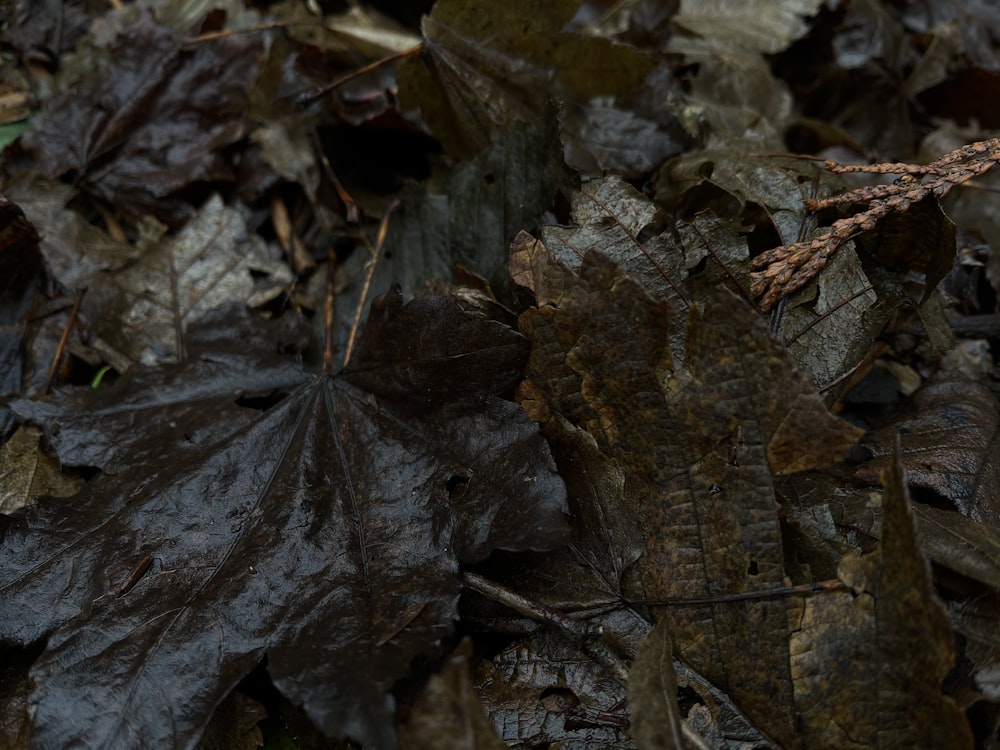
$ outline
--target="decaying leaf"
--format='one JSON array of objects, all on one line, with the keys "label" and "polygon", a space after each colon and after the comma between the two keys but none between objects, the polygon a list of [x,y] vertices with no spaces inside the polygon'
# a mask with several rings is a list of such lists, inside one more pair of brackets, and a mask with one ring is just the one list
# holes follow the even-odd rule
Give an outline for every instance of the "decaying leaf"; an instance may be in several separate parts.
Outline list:
[{"label": "decaying leaf", "polygon": [[567,169],[560,155],[558,126],[551,110],[541,129],[522,123],[508,130],[487,150],[452,170],[441,189],[430,192],[416,186],[404,192],[399,212],[393,217],[387,241],[387,256],[379,268],[380,279],[387,285],[391,280],[400,283],[405,292],[416,292],[429,278],[450,279],[457,263],[474,270],[501,288],[506,286],[506,249],[519,231],[538,222],[558,190],[569,190],[577,180]]},{"label": "decaying leaf", "polygon": [[400,71],[399,81],[403,108],[419,108],[426,122],[452,155],[470,157],[494,141],[499,134],[520,120],[541,127],[546,104],[551,100],[567,100],[584,103],[600,95],[629,99],[655,65],[652,57],[628,45],[615,44],[605,38],[561,31],[579,9],[575,0],[548,2],[528,0],[498,4],[471,5],[461,0],[448,0],[436,3],[431,14],[423,19],[424,53],[420,59],[409,59]]},{"label": "decaying leaf", "polygon": [[891,462],[893,446],[898,433],[901,448],[900,459],[906,469],[911,487],[932,491],[954,505],[963,515],[991,526],[1000,522],[1000,463],[997,459],[997,438],[1000,421],[1000,404],[987,386],[973,381],[945,379],[931,383],[913,395],[910,413],[888,427],[870,433],[864,441],[876,458],[859,471],[860,476],[870,481]]},{"label": "decaying leaf", "polygon": [[672,645],[666,621],[661,621],[650,632],[639,648],[629,674],[628,688],[631,711],[631,721],[630,734],[642,750],[681,750],[684,746],[681,737],[681,718],[677,698],[677,677],[672,658]]},{"label": "decaying leaf", "polygon": [[82,487],[82,480],[68,477],[60,472],[58,462],[46,454],[40,445],[41,431],[36,427],[22,426],[0,448],[0,513],[10,513],[43,495],[62,497],[74,495]]},{"label": "decaying leaf", "polygon": [[135,264],[115,275],[110,287],[98,287],[91,292],[102,301],[91,305],[99,333],[135,360],[148,365],[183,357],[183,332],[193,322],[220,305],[242,300],[251,308],[263,305],[281,293],[293,281],[291,270],[259,236],[249,231],[239,213],[225,206],[220,196],[214,194],[176,236],[150,247]]},{"label": "decaying leaf", "polygon": [[259,35],[234,34],[209,45],[184,45],[181,39],[146,12],[134,24],[123,31],[111,48],[107,64],[79,86],[49,99],[38,129],[24,136],[25,147],[34,155],[41,170],[54,178],[71,172],[83,187],[137,217],[150,212],[173,226],[190,216],[191,206],[170,195],[197,180],[230,179],[234,177],[219,151],[243,136],[247,92],[263,50]]},{"label": "decaying leaf", "polygon": [[903,468],[897,459],[885,471],[884,516],[879,549],[864,556],[846,555],[840,564],[840,577],[853,591],[807,599],[791,638],[791,667],[806,746],[837,748],[908,747],[971,748],[973,739],[966,718],[956,703],[941,693],[941,682],[955,663],[954,645],[946,614],[934,594],[928,565],[917,545]]},{"label": "decaying leaf", "polygon": [[470,665],[473,644],[467,638],[447,659],[440,673],[431,677],[420,698],[415,705],[406,724],[401,728],[400,743],[401,750],[504,750],[507,746],[495,733],[474,689]]},{"label": "decaying leaf", "polygon": [[[69,397],[52,406],[20,402],[19,412],[44,424],[64,463],[131,468],[128,472],[102,475],[71,501],[48,498],[0,520],[0,587],[7,605],[0,613],[0,639],[25,645],[47,636],[47,650],[33,667],[33,740],[41,746],[102,745],[191,746],[218,702],[265,657],[273,683],[330,736],[350,736],[375,749],[395,746],[391,685],[406,674],[411,658],[435,653],[457,617],[458,561],[479,561],[495,549],[547,549],[565,542],[564,489],[541,437],[517,405],[495,398],[518,379],[528,343],[517,333],[445,297],[423,297],[404,306],[397,290],[377,300],[355,356],[342,374],[314,376],[278,353],[279,334],[245,322],[246,335],[224,347],[217,324],[189,342],[189,360],[172,370],[139,371],[124,381],[90,428],[64,419],[60,409],[85,415],[86,399]],[[81,702],[78,685],[88,684],[87,700]]]},{"label": "decaying leaf", "polygon": [[498,734],[508,746],[529,748],[554,743],[567,750],[595,750],[599,747],[611,750],[635,750],[635,745],[627,735],[628,716],[621,708],[626,697],[626,691],[607,669],[603,668],[577,647],[556,633],[542,632],[530,638],[516,642],[477,670],[475,681],[484,705]]},{"label": "decaying leaf", "polygon": [[[552,411],[585,428],[626,471],[626,492],[644,498],[640,511],[646,521],[648,540],[639,565],[647,598],[656,600],[729,594],[785,586],[781,532],[771,481],[772,473],[800,471],[838,461],[858,437],[860,432],[830,415],[807,377],[799,371],[778,342],[746,304],[724,289],[690,314],[684,369],[674,369],[668,347],[668,304],[652,300],[639,285],[596,252],[585,254],[577,275],[540,252],[534,275],[539,307],[522,315],[520,327],[534,344],[527,374]],[[783,743],[795,736],[790,676],[787,671],[788,604],[777,600],[664,610],[658,615],[668,622],[677,652],[731,697],[763,731]]]}]

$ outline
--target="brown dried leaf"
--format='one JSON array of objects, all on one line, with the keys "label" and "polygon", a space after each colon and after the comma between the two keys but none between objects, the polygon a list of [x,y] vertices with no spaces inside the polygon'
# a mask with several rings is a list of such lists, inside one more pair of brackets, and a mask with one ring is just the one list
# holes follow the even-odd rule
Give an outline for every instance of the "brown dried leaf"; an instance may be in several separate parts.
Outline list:
[{"label": "brown dried leaf", "polygon": [[682,750],[681,727],[682,718],[677,700],[677,676],[672,657],[673,648],[666,622],[661,620],[650,632],[639,648],[629,674],[628,691],[631,710],[631,721],[630,734],[640,747],[646,750]]},{"label": "brown dried leaf", "polygon": [[[626,473],[626,492],[645,499],[640,510],[650,528],[645,554],[639,561],[647,596],[653,599],[722,595],[786,585],[781,535],[771,481],[772,472],[797,471],[837,461],[857,438],[860,432],[829,415],[809,381],[747,304],[722,288],[701,309],[693,308],[689,322],[685,369],[675,370],[667,347],[670,307],[651,299],[639,284],[595,252],[584,255],[578,276],[561,270],[535,272],[534,277],[556,280],[546,293],[558,301],[523,314],[519,325],[534,343],[527,373],[552,410],[590,431],[603,451],[616,458]],[[788,611],[782,600],[665,610],[660,616],[669,623],[678,653],[731,697],[764,732],[782,743],[795,737],[790,676],[787,671]],[[559,278],[569,283],[558,289]]]},{"label": "brown dried leaf", "polygon": [[430,678],[420,697],[412,708],[409,718],[400,728],[400,750],[505,750],[506,746],[495,733],[474,689],[470,666],[473,649],[471,641],[466,639],[447,658],[440,672]]},{"label": "brown dried leaf", "polygon": [[1000,404],[986,385],[966,380],[938,380],[914,394],[909,412],[893,425],[870,433],[864,441],[876,458],[858,472],[861,478],[870,481],[890,463],[897,431],[901,446],[900,458],[908,474],[910,486],[931,491],[951,502],[965,516],[994,527],[1000,522],[1000,463],[998,459],[1000,426]]},{"label": "brown dried leaf", "polygon": [[835,748],[907,747],[968,748],[972,746],[971,730],[959,706],[941,693],[941,681],[955,664],[953,636],[944,611],[934,595],[929,568],[918,547],[902,465],[897,459],[884,474],[884,519],[880,547],[874,552],[860,557],[845,555],[840,567],[840,578],[854,589],[847,593],[834,593],[807,599],[790,642],[792,676],[805,746]]}]

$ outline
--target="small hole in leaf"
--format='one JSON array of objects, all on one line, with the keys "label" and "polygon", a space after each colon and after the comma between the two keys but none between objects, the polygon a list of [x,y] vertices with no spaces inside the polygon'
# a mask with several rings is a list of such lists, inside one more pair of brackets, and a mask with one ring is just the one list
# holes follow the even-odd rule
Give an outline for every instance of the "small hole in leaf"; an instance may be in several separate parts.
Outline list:
[{"label": "small hole in leaf", "polygon": [[236,399],[236,404],[242,407],[254,409],[265,412],[283,400],[288,394],[282,391],[274,390],[267,394],[254,396],[242,396]]},{"label": "small hole in leaf", "polygon": [[453,498],[463,495],[470,480],[468,476],[453,475],[448,480],[446,485],[449,496]]},{"label": "small hole in leaf", "polygon": [[484,182],[488,185],[493,185],[496,181],[496,176],[491,173],[487,173],[483,178]]},{"label": "small hole in leaf", "polygon": [[752,560],[749,565],[748,570],[748,574],[754,576],[758,575],[758,565],[756,561]]}]

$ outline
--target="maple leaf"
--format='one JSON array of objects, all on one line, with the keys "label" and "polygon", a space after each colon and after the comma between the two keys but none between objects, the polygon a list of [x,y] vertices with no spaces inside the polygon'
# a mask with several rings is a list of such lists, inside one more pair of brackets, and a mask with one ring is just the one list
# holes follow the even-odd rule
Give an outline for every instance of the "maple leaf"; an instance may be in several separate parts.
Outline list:
[{"label": "maple leaf", "polygon": [[0,639],[24,645],[47,637],[47,648],[32,669],[33,741],[40,746],[99,746],[192,747],[216,706],[238,681],[264,659],[275,685],[329,735],[353,737],[374,749],[395,745],[392,687],[416,656],[435,654],[457,618],[458,563],[482,560],[494,549],[549,549],[566,540],[565,491],[541,435],[517,405],[496,397],[519,379],[528,344],[518,333],[449,297],[429,296],[404,304],[397,288],[375,301],[355,356],[341,374],[316,376],[277,351],[289,341],[280,321],[263,328],[226,310],[195,329],[188,344],[189,360],[170,368],[129,373],[109,395],[63,394],[48,402],[17,402],[17,412],[42,424],[65,463],[98,466],[108,470],[70,501],[47,498],[0,521],[0,586],[6,605],[0,613]]},{"label": "maple leaf", "polygon": [[573,0],[539,3],[529,0],[496,4],[471,4],[457,0],[436,3],[431,14],[423,19],[422,28],[425,38],[423,56],[407,60],[398,74],[403,108],[419,107],[425,121],[450,154],[471,157],[497,138],[500,132],[520,120],[541,127],[546,104],[551,99],[584,103],[603,94],[625,100],[634,94],[656,63],[652,57],[628,45],[615,44],[610,39],[561,31],[577,12],[579,5]]}]

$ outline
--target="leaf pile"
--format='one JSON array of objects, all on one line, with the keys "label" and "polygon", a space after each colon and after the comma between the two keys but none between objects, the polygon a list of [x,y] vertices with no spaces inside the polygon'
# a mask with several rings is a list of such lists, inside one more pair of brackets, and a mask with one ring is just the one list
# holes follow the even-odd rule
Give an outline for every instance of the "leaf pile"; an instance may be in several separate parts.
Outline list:
[{"label": "leaf pile", "polygon": [[659,3],[439,1],[417,5],[353,3],[342,13],[325,4],[220,0],[211,5],[148,0],[123,6],[67,5],[54,25],[44,3],[8,15],[0,125],[0,382],[0,659],[0,746],[317,747],[346,741],[372,748],[730,748],[992,747],[1000,731],[996,360],[1000,227],[994,202],[996,143],[997,15],[986,3],[671,0]]}]

